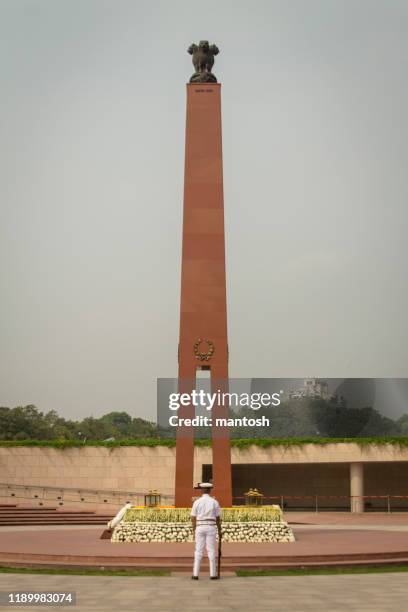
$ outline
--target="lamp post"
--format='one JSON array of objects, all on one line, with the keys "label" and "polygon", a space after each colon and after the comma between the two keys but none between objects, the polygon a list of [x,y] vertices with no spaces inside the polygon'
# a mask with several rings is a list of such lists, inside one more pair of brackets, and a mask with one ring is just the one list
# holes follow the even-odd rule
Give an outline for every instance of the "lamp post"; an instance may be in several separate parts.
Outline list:
[{"label": "lamp post", "polygon": [[255,487],[254,489],[250,488],[248,492],[244,493],[245,500],[245,504],[248,506],[261,506],[262,504],[263,497],[264,497],[262,493],[260,493]]},{"label": "lamp post", "polygon": [[161,501],[161,494],[156,490],[150,490],[144,497],[146,507],[156,507],[160,505]]}]

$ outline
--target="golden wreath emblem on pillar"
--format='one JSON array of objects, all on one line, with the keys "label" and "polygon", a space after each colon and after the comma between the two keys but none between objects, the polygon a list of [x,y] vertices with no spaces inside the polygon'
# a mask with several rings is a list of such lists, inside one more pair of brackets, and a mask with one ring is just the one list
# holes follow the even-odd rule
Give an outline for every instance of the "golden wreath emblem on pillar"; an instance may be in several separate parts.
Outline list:
[{"label": "golden wreath emblem on pillar", "polygon": [[[215,351],[215,347],[213,342],[207,339],[203,339],[199,338],[194,344],[194,353],[197,360],[203,361],[207,361],[211,358]],[[207,351],[200,351],[201,344],[207,344]]]}]

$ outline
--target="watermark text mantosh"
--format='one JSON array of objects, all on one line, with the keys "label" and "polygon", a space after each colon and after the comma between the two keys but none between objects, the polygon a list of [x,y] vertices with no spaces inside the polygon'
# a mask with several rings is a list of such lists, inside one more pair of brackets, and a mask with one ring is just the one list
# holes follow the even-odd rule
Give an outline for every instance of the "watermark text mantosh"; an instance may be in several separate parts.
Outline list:
[{"label": "watermark text mantosh", "polygon": [[236,418],[219,418],[213,419],[210,417],[201,415],[191,418],[180,418],[176,415],[172,415],[169,419],[169,425],[173,427],[181,426],[188,427],[210,427],[214,424],[218,427],[270,427],[270,420],[264,415],[259,418],[250,418],[246,417]]}]

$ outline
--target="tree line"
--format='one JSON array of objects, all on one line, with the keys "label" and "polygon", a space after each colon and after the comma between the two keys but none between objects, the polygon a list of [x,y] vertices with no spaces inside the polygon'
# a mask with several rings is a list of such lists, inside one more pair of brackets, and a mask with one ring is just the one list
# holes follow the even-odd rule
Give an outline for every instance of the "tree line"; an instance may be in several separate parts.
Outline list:
[{"label": "tree line", "polygon": [[[270,407],[255,411],[245,408],[230,415],[239,416],[258,417],[264,414],[268,417],[270,425],[267,429],[233,428],[230,432],[232,438],[274,438],[309,437],[326,437],[341,438],[345,437],[408,436],[408,413],[395,420],[384,416],[371,407],[359,408],[351,408],[329,400],[303,398],[289,400],[274,408]],[[156,423],[137,417],[132,417],[125,411],[112,411],[98,418],[91,416],[78,421],[63,418],[54,410],[44,413],[33,405],[13,407],[0,407],[0,440],[8,441],[17,440],[79,440],[83,441],[126,440],[174,437],[175,429],[158,427]],[[210,437],[210,429],[203,428],[195,433],[200,437]]]},{"label": "tree line", "polygon": [[128,439],[157,437],[157,429],[155,424],[140,418],[132,418],[127,412],[110,412],[98,418],[92,417],[87,417],[80,421],[64,419],[54,409],[45,414],[32,405],[14,407],[0,407],[0,440],[54,440],[58,439],[67,440],[105,440],[111,438],[118,439]]}]

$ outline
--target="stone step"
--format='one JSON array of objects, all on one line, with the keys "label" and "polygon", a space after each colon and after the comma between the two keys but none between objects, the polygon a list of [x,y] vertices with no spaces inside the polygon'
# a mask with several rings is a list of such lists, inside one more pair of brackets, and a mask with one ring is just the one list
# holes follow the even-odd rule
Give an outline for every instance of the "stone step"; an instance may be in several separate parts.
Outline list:
[{"label": "stone step", "polygon": [[[73,555],[44,555],[21,553],[0,553],[0,565],[16,567],[41,567],[80,568],[103,567],[107,569],[151,569],[151,568],[190,573],[193,561],[192,556],[187,559],[171,558],[137,558],[129,559],[98,557],[81,557]],[[264,570],[302,568],[311,567],[315,568],[330,567],[350,567],[388,565],[400,565],[408,561],[408,554],[404,557],[397,557],[385,558],[381,555],[361,560],[341,559],[332,558],[323,562],[314,560],[312,556],[307,561],[301,564],[295,560],[289,562],[276,559],[272,561],[265,559],[253,562],[231,560],[231,558],[222,559],[221,576],[238,569],[257,570]],[[208,573],[208,561],[204,557],[201,566],[201,573],[203,577]]]},{"label": "stone step", "polygon": [[[6,507],[0,507],[0,515],[4,512],[8,512],[12,511],[21,512],[31,511],[36,512],[43,512],[60,511],[63,509],[58,506],[8,506]],[[93,510],[74,509],[64,509],[63,512],[79,512],[87,514],[93,514],[96,512]],[[68,506],[71,502],[66,502]]]},{"label": "stone step", "polygon": [[0,521],[0,527],[14,527],[28,525],[99,525],[103,526],[107,523],[106,519],[96,520],[87,519],[83,519],[73,520],[69,519],[65,521],[55,521],[51,519],[48,521],[8,521],[4,523]]},{"label": "stone step", "polygon": [[33,520],[44,522],[48,520],[56,520],[56,521],[84,519],[85,520],[102,519],[108,521],[113,517],[101,515],[88,516],[90,515],[60,515],[62,516],[54,515],[48,515],[40,517],[35,515],[33,516],[20,517],[18,516],[11,516],[0,518],[0,522],[17,521],[23,522]]},{"label": "stone step", "polygon": [[58,506],[22,506],[14,506],[0,507],[0,512],[16,511],[21,512],[29,511],[36,512],[60,512],[60,511],[77,513],[80,512],[86,514],[95,514],[95,510],[70,507],[66,509],[63,509]]},{"label": "stone step", "polygon": [[112,519],[111,515],[100,514],[81,512],[80,511],[76,512],[65,511],[61,510],[62,511],[48,512],[44,512],[38,513],[34,511],[12,511],[0,513],[0,521],[4,518],[14,518],[18,517],[23,519],[29,517],[36,517],[40,518],[60,516],[72,517],[79,516],[86,516],[90,517],[95,516],[110,516]]},{"label": "stone step", "polygon": [[[32,511],[39,512],[52,511],[56,511],[58,507],[51,507],[47,506],[39,507],[33,506],[35,507],[23,506],[13,506],[13,511],[17,512]],[[4,507],[0,508],[0,515],[4,512],[10,511],[10,507]]]},{"label": "stone step", "polygon": [[24,523],[30,522],[45,523],[48,521],[64,522],[71,521],[93,521],[95,520],[107,522],[111,519],[106,516],[81,516],[80,514],[77,516],[46,516],[42,517],[32,516],[21,517],[13,516],[9,516],[6,518],[0,518],[0,525],[4,525],[11,521],[15,523],[19,522]]},{"label": "stone step", "polygon": [[104,525],[113,518],[111,514],[99,514],[92,510],[64,509],[54,506],[46,506],[40,507],[28,505],[17,506],[13,504],[4,504],[0,506],[0,526],[39,525],[96,525]]},{"label": "stone step", "polygon": [[33,525],[40,524],[38,525],[57,524],[95,524],[106,525],[107,523],[113,517],[100,515],[78,515],[74,516],[70,515],[49,515],[51,516],[35,517],[37,516],[25,517],[17,517],[13,516],[0,518],[0,526],[14,525]]}]

